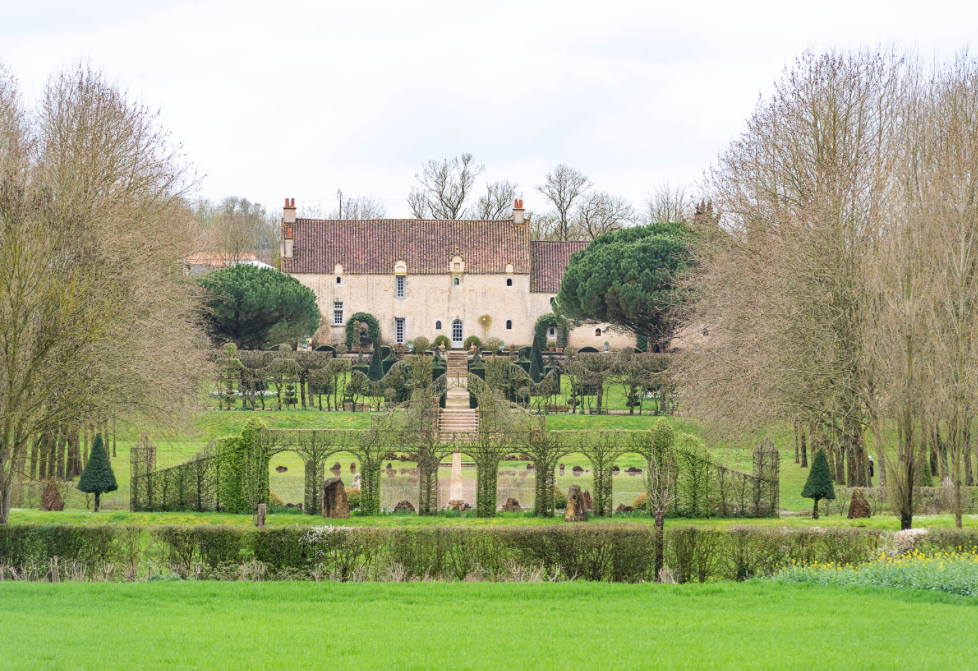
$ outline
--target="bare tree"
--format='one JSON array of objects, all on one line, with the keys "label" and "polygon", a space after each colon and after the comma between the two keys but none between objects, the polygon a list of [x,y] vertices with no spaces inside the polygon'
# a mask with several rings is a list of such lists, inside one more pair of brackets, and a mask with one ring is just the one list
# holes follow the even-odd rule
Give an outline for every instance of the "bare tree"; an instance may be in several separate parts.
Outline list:
[{"label": "bare tree", "polygon": [[270,250],[277,247],[278,221],[267,212],[263,206],[238,197],[226,197],[217,206],[207,201],[199,201],[195,208],[195,215],[203,234],[204,248],[220,254],[223,260],[228,263],[238,262],[248,254],[256,254],[262,250]]},{"label": "bare tree", "polygon": [[642,219],[645,224],[672,222],[692,222],[695,208],[694,200],[686,186],[673,187],[666,181],[656,187],[646,201]]},{"label": "bare tree", "polygon": [[342,212],[338,209],[332,211],[327,218],[331,219],[356,220],[371,220],[382,219],[387,216],[387,209],[385,204],[381,201],[368,196],[361,196],[344,199],[342,203]]},{"label": "bare tree", "polygon": [[199,390],[200,376],[208,370],[199,344],[203,338],[194,324],[195,300],[192,283],[183,282],[180,261],[192,248],[184,199],[187,174],[154,115],[108,84],[99,73],[80,67],[51,78],[34,113],[23,112],[11,77],[0,71],[0,268],[0,498],[0,523],[7,522],[13,482],[21,469],[29,440],[90,417],[144,417],[167,425],[190,415],[186,412]]},{"label": "bare tree", "polygon": [[574,227],[579,237],[592,240],[602,234],[618,230],[627,226],[634,220],[634,210],[626,198],[619,196],[614,196],[602,191],[586,192],[581,198],[579,205],[576,210]]},{"label": "bare tree", "polygon": [[415,177],[422,187],[413,189],[407,199],[415,218],[425,219],[429,218],[455,220],[461,216],[476,179],[484,171],[484,165],[475,163],[472,154],[464,153],[457,157],[440,161],[431,160],[424,164],[420,173],[416,173]]},{"label": "bare tree", "polygon": [[486,194],[480,196],[468,213],[468,218],[483,220],[504,220],[511,219],[514,202],[517,197],[517,184],[508,180],[504,180],[486,184]]},{"label": "bare tree", "polygon": [[559,164],[546,176],[545,183],[536,187],[536,190],[546,197],[552,207],[552,217],[555,223],[555,237],[559,240],[571,240],[574,207],[577,201],[591,186],[591,182],[583,173],[564,164]]},{"label": "bare tree", "polygon": [[655,579],[660,581],[664,560],[664,519],[666,513],[675,500],[677,489],[677,466],[672,450],[668,448],[654,451],[648,465],[646,479],[646,486],[649,510],[654,517],[655,539],[656,545],[655,554]]}]

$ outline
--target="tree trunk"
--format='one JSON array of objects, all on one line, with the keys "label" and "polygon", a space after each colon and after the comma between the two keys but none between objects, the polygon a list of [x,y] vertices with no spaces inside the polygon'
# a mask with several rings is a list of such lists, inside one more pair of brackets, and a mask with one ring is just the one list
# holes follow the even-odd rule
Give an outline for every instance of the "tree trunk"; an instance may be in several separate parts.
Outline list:
[{"label": "tree trunk", "polygon": [[794,445],[795,449],[794,460],[796,464],[800,464],[800,427],[799,423],[796,419],[793,423]]},{"label": "tree trunk", "polygon": [[664,511],[654,510],[655,548],[655,566],[654,579],[657,583],[661,580],[660,576],[664,565]]},{"label": "tree trunk", "polygon": [[819,519],[819,511],[818,507],[819,503],[819,499],[815,498],[817,499],[814,499],[813,514],[812,519],[816,519],[815,520]]},{"label": "tree trunk", "polygon": [[801,433],[800,443],[801,447],[801,468],[808,468],[808,461],[806,439],[807,438],[806,433],[804,426],[802,426]]},{"label": "tree trunk", "polygon": [[99,512],[100,502],[100,492],[95,492],[94,495],[95,499],[94,500],[94,511],[95,513]]},{"label": "tree trunk", "polygon": [[973,448],[971,440],[971,431],[970,426],[972,418],[968,417],[965,422],[963,433],[963,454],[964,468],[965,486],[974,486],[974,475],[972,467],[972,458]]}]

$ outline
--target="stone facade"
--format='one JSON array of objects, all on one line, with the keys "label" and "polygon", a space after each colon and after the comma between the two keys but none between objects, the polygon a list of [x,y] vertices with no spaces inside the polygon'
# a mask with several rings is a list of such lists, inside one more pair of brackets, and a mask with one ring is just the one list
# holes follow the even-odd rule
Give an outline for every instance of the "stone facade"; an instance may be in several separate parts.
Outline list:
[{"label": "stone facade", "polygon": [[[586,246],[581,243],[530,242],[528,226],[514,221],[443,221],[393,220],[355,222],[297,219],[287,206],[283,223],[282,268],[314,292],[333,343],[345,342],[346,319],[357,312],[368,312],[378,319],[383,342],[406,342],[421,335],[431,340],[443,334],[458,348],[469,335],[498,338],[508,345],[528,345],[532,342],[534,324],[540,316],[549,313],[570,253]],[[602,348],[606,341],[613,351],[635,345],[634,335],[609,330],[604,323],[574,328],[568,337],[568,346]],[[480,324],[483,315],[491,317],[487,328]],[[556,334],[548,334],[548,340],[556,340]]]}]

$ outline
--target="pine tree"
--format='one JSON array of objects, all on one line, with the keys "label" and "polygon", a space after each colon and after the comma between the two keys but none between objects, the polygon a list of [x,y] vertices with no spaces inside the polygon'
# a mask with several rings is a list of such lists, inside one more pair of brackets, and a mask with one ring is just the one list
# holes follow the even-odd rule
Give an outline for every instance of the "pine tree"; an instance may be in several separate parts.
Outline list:
[{"label": "pine tree", "polygon": [[821,499],[835,500],[834,486],[827,458],[824,449],[819,449],[814,456],[808,478],[802,492],[804,498],[814,498],[813,519],[818,519],[818,504]]},{"label": "pine tree", "polygon": [[94,512],[99,512],[100,498],[101,494],[117,490],[118,486],[104,444],[101,434],[97,434],[91,450],[90,458],[82,474],[77,487],[82,492],[95,494]]}]

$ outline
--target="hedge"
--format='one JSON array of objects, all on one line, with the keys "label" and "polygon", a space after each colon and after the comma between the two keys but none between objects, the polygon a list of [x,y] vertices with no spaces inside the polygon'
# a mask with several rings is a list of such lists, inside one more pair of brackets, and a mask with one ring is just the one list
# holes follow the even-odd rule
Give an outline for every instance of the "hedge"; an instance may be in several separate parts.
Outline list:
[{"label": "hedge", "polygon": [[[356,527],[336,528],[293,525],[260,529],[214,525],[128,526],[29,525],[0,525],[0,579],[151,579],[155,574],[204,579],[292,579],[389,580],[394,569],[406,579],[461,580],[465,579],[508,580],[515,567],[542,570],[551,578],[631,582],[650,581],[655,547],[653,526],[623,523],[572,526],[508,527]],[[742,526],[722,530],[697,527],[666,527],[665,560],[678,582],[740,580],[773,573],[785,565],[829,562],[858,564],[873,560],[887,545],[892,534],[874,529],[776,529]],[[978,541],[975,530],[938,529],[918,537],[917,548],[929,552],[974,546]]]}]

